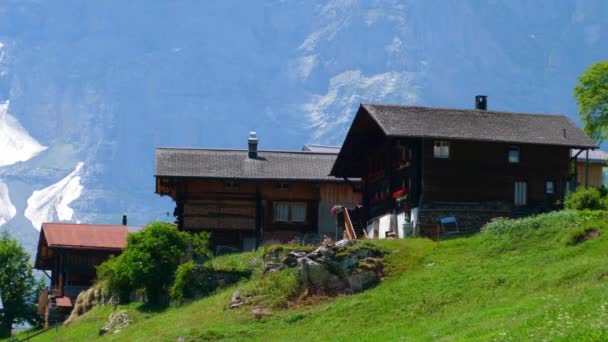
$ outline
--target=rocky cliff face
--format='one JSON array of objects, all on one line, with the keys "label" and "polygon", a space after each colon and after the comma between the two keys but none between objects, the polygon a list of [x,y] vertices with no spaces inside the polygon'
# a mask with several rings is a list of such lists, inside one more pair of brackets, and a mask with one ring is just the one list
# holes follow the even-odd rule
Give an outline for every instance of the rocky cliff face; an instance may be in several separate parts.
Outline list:
[{"label": "rocky cliff face", "polygon": [[0,5],[0,225],[11,230],[33,250],[41,220],[67,220],[106,223],[118,223],[123,213],[136,225],[157,219],[171,219],[172,203],[153,194],[154,148],[160,146],[244,147],[248,131],[256,130],[261,138],[261,148],[296,149],[305,143],[340,144],[359,102],[413,103],[437,106],[472,107],[474,94],[488,94],[492,109],[519,111],[557,112],[575,116],[576,109],[571,93],[577,77],[589,64],[606,57],[607,2],[596,0],[547,3],[518,0],[505,2],[385,1],[343,0],[313,1],[260,1],[182,2],[114,1],[76,3],[11,0]]}]

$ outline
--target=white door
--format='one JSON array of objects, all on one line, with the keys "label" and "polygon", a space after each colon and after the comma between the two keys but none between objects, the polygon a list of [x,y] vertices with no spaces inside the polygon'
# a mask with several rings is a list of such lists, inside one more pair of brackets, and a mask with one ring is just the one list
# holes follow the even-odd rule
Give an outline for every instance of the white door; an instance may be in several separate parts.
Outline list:
[{"label": "white door", "polygon": [[514,202],[515,206],[523,206],[527,205],[527,182],[521,181],[516,181],[515,184],[514,198]]}]

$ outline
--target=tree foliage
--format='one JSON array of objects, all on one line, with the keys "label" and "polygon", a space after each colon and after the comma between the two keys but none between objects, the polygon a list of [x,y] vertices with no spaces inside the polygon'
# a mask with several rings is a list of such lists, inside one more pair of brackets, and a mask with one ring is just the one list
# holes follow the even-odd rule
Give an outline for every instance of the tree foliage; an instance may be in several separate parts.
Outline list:
[{"label": "tree foliage", "polygon": [[135,291],[144,290],[149,303],[156,304],[162,303],[164,298],[168,298],[169,287],[173,281],[175,272],[182,259],[186,254],[190,239],[188,233],[180,232],[168,223],[156,222],[150,224],[144,229],[127,237],[127,246],[120,256],[110,259],[98,267],[99,279],[107,278],[109,290],[122,302],[128,301],[130,294]]},{"label": "tree foliage", "polygon": [[36,282],[33,273],[29,255],[16,239],[13,239],[7,231],[3,231],[0,235],[0,292],[3,302],[4,310],[0,315],[0,338],[10,337],[12,325],[26,322],[36,326],[41,324],[42,321],[37,309],[37,297],[44,283]]},{"label": "tree foliage", "polygon": [[579,107],[579,116],[585,125],[584,129],[595,140],[600,143],[606,140],[608,136],[608,61],[601,61],[589,67],[579,79],[579,81],[574,90],[574,94]]}]

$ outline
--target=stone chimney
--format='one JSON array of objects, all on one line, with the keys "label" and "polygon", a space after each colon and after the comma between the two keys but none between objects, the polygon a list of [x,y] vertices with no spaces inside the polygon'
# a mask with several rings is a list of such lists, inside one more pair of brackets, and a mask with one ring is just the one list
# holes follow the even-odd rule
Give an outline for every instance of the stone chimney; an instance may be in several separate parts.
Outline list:
[{"label": "stone chimney", "polygon": [[251,132],[249,133],[248,144],[248,157],[251,159],[257,159],[258,155],[258,141],[257,137],[256,132]]},{"label": "stone chimney", "polygon": [[475,109],[478,110],[487,110],[487,96],[483,95],[477,95],[475,98]]}]

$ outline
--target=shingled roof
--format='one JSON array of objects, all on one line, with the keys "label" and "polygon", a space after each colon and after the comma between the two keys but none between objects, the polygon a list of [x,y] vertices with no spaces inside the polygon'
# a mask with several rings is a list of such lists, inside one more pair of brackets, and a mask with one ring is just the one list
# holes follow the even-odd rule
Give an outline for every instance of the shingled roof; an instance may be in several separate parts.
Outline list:
[{"label": "shingled roof", "polygon": [[115,249],[120,250],[125,248],[127,242],[126,239],[129,232],[137,231],[142,228],[136,227],[129,227],[121,225],[78,224],[72,223],[43,223],[42,228],[43,233],[49,248],[73,248],[96,249]]},{"label": "shingled roof", "polygon": [[176,148],[156,148],[156,176],[209,178],[234,179],[281,180],[321,181],[336,182],[341,180],[328,176],[337,156],[337,153],[326,153],[303,151],[259,151],[256,159],[248,158],[248,150],[206,149]]},{"label": "shingled roof", "polygon": [[516,143],[557,145],[580,148],[597,148],[596,144],[566,116],[562,115],[519,113],[490,111],[390,105],[370,104],[362,104],[361,107],[368,112],[379,125],[387,136],[400,137],[420,137]]},{"label": "shingled roof", "polygon": [[590,138],[566,116],[558,115],[521,113],[427,107],[372,104],[361,104],[354,119],[330,174],[342,177],[362,177],[367,167],[367,159],[361,157],[375,144],[381,144],[388,138],[406,138],[454,140],[522,144],[550,145],[581,149],[596,148],[594,141]]}]

